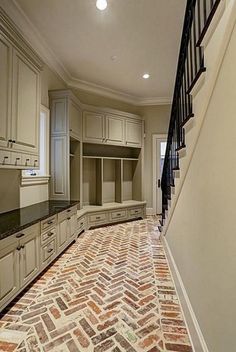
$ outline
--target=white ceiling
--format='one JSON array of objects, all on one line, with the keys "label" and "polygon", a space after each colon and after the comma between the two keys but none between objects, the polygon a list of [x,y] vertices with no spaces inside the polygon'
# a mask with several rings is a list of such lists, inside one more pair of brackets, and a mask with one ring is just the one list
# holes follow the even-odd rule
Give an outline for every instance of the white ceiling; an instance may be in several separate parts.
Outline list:
[{"label": "white ceiling", "polygon": [[[108,8],[102,12],[98,11],[95,6],[95,0],[12,0],[17,3],[34,26],[70,77],[72,85],[88,89],[92,87],[102,94],[104,86],[104,93],[111,91],[119,93],[138,99],[164,101],[170,99],[173,93],[173,89],[186,0],[108,0]],[[145,80],[141,77],[146,72],[150,73],[150,79]],[[117,56],[116,60],[110,60],[113,55]]]}]

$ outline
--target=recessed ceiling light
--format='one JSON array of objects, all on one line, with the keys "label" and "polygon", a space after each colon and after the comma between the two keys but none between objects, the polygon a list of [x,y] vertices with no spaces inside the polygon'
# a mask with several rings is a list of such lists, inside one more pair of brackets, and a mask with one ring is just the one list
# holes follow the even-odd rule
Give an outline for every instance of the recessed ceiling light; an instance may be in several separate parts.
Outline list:
[{"label": "recessed ceiling light", "polygon": [[107,0],[97,0],[96,3],[97,10],[98,9],[101,11],[105,10],[107,7]]},{"label": "recessed ceiling light", "polygon": [[145,73],[143,76],[144,79],[147,79],[151,76],[147,73]]}]

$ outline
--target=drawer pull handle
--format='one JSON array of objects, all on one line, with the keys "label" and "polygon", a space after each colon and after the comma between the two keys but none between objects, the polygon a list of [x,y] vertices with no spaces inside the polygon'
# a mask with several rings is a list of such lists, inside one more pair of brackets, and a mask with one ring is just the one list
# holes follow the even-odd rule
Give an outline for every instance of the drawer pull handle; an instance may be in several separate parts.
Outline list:
[{"label": "drawer pull handle", "polygon": [[70,212],[71,210],[72,209],[68,209],[67,212]]},{"label": "drawer pull handle", "polygon": [[19,252],[21,250],[21,246],[17,246],[16,250],[17,249]]},{"label": "drawer pull handle", "polygon": [[48,225],[53,224],[53,221],[51,220],[47,222]]},{"label": "drawer pull handle", "polygon": [[29,157],[28,159],[27,157],[26,162],[30,161]]},{"label": "drawer pull handle", "polygon": [[16,238],[20,238],[24,236],[26,234],[20,233],[22,234],[18,234],[17,233]]},{"label": "drawer pull handle", "polygon": [[72,217],[68,217],[67,220],[70,220],[71,218]]},{"label": "drawer pull handle", "polygon": [[47,252],[50,253],[53,251],[53,248],[50,248],[50,250],[49,248]]},{"label": "drawer pull handle", "polygon": [[117,213],[117,216],[121,216],[121,213]]},{"label": "drawer pull handle", "polygon": [[17,157],[16,160],[20,160],[20,157]]},{"label": "drawer pull handle", "polygon": [[102,217],[98,216],[97,215],[96,220],[100,220],[101,218]]},{"label": "drawer pull handle", "polygon": [[54,233],[53,232],[49,232],[48,235],[48,237],[51,237]]},{"label": "drawer pull handle", "polygon": [[8,159],[9,157],[8,156],[4,156],[4,159]]},{"label": "drawer pull handle", "polygon": [[12,140],[12,143],[16,143],[16,141],[14,140]]},{"label": "drawer pull handle", "polygon": [[26,247],[23,245],[21,245],[21,249],[24,249]]}]

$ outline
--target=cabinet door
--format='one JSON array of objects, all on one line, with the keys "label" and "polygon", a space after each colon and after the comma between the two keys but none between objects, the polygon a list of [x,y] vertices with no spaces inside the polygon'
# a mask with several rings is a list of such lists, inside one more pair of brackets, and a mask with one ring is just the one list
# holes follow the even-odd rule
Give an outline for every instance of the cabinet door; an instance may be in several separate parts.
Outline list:
[{"label": "cabinet door", "polygon": [[12,59],[12,47],[4,37],[0,34],[0,94],[0,147],[8,147],[8,139],[10,139],[9,135],[10,131],[10,122],[11,114],[10,110],[11,92],[11,75],[12,67],[11,63]]},{"label": "cabinet door", "polygon": [[69,165],[69,144],[67,136],[52,136],[51,141],[51,180],[50,184],[51,194],[51,199],[70,199],[70,188]]},{"label": "cabinet door", "polygon": [[25,231],[25,235],[21,238],[20,243],[21,248],[20,251],[20,286],[22,287],[32,280],[39,270],[39,254],[40,256],[39,226],[33,226]]},{"label": "cabinet door", "polygon": [[75,235],[77,223],[77,218],[76,214],[73,214],[70,218],[69,222],[68,220],[69,230],[69,238],[71,238]]},{"label": "cabinet door", "polygon": [[17,292],[19,288],[19,251],[16,249],[17,245],[17,240],[16,242],[0,250],[0,307],[10,300]]},{"label": "cabinet door", "polygon": [[69,113],[70,135],[75,138],[78,139],[82,138],[81,137],[82,131],[81,132],[82,120],[82,116],[80,108],[72,101],[70,101],[69,108]]},{"label": "cabinet door", "polygon": [[12,138],[15,143],[13,143],[13,149],[24,151],[38,153],[39,115],[39,74],[36,68],[21,54],[15,50],[13,52],[13,85],[12,108],[12,121],[11,132]]},{"label": "cabinet door", "polygon": [[111,115],[107,115],[106,118],[106,137],[105,142],[109,144],[125,145],[124,144],[124,130],[125,120],[121,117],[119,117]]},{"label": "cabinet door", "polygon": [[137,121],[131,121],[126,120],[126,145],[136,147],[141,147],[142,145],[142,123]]},{"label": "cabinet door", "polygon": [[67,217],[66,219],[59,223],[58,240],[58,249],[59,251],[65,247],[67,243],[68,239],[68,222]]},{"label": "cabinet door", "polygon": [[83,117],[83,140],[87,142],[99,143],[103,143],[105,139],[105,135],[104,130],[105,129],[104,122],[104,117],[102,114],[90,112],[84,112]]}]

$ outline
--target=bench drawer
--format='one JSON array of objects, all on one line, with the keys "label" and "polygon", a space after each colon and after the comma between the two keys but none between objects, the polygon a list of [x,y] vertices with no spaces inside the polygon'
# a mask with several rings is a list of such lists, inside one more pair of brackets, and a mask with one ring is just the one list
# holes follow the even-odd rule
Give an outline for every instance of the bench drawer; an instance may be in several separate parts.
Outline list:
[{"label": "bench drawer", "polygon": [[132,208],[134,209],[130,209],[129,212],[130,217],[133,218],[139,217],[143,216],[143,208]]},{"label": "bench drawer", "polygon": [[89,220],[91,223],[95,223],[106,222],[108,219],[108,217],[106,213],[100,213],[96,214],[93,214],[89,216]]},{"label": "bench drawer", "polygon": [[111,214],[111,220],[124,219],[127,217],[127,213],[126,210],[119,210],[115,211],[112,211]]}]

